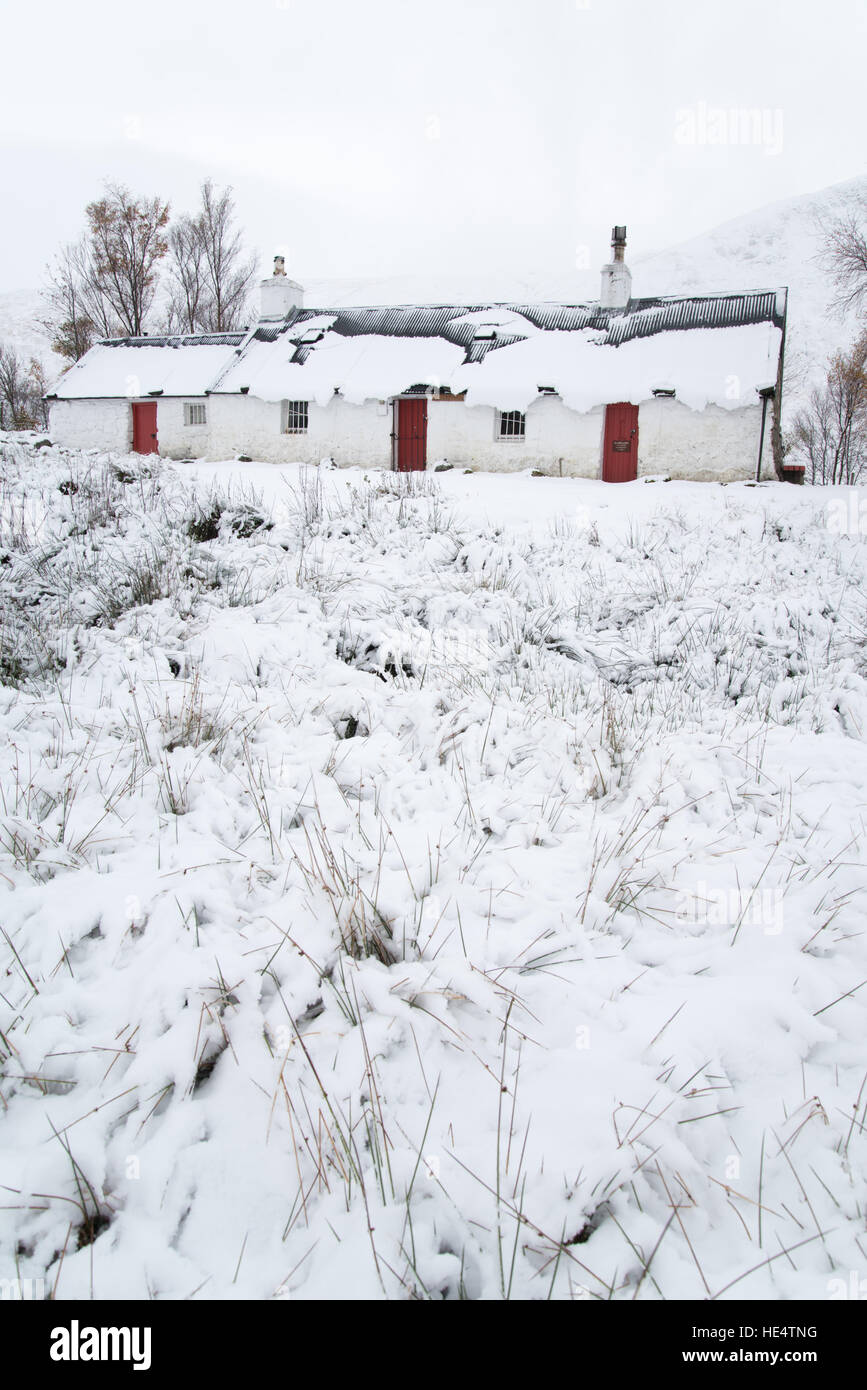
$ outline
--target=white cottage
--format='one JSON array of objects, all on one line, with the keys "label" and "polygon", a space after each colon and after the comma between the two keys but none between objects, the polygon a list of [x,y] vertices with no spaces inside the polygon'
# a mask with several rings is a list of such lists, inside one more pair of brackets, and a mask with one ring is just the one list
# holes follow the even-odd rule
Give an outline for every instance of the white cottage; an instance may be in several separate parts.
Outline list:
[{"label": "white cottage", "polygon": [[658,472],[685,479],[729,481],[764,476],[800,480],[782,461],[780,418],[787,297],[786,289],[683,297],[634,298],[625,256],[625,227],[616,227],[598,302],[304,308],[302,288],[285,275],[281,257],[261,289],[261,314],[255,326],[230,334],[104,339],[64,374],[49,398],[51,435],[61,444],[159,453],[172,458],[245,458],[276,462],[331,460],[340,465],[412,470],[448,465],[495,471],[532,470],[618,482]]}]

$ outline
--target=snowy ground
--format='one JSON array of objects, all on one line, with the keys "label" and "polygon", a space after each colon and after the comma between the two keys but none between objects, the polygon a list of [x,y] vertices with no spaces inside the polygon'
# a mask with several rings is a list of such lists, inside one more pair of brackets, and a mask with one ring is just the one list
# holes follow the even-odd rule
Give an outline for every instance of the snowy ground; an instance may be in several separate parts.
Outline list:
[{"label": "snowy ground", "polygon": [[867,555],[854,492],[765,485],[626,484],[452,473],[419,478],[334,470],[169,464],[73,453],[6,440],[0,448],[0,902],[1,1277],[43,1278],[46,1293],[71,1298],[813,1298],[838,1297],[867,1258],[864,887],[867,696]]}]

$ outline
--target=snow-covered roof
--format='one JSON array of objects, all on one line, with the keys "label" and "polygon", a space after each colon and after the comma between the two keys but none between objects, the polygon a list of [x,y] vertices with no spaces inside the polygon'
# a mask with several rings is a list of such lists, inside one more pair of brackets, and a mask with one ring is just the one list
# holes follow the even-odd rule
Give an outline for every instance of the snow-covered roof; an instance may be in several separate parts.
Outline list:
[{"label": "snow-covered roof", "polygon": [[63,399],[137,397],[153,394],[192,396],[203,395],[246,335],[239,333],[231,335],[191,335],[183,337],[149,337],[109,340],[98,343],[60,378],[52,393]]},{"label": "snow-covered roof", "polygon": [[696,409],[712,403],[731,408],[745,403],[756,389],[775,382],[785,320],[786,291],[770,290],[747,294],[635,299],[623,310],[603,310],[599,304],[554,304],[424,305],[294,309],[278,324],[261,323],[248,334],[112,340],[96,345],[59,383],[55,393],[62,398],[248,393],[263,400],[308,399],[325,405],[337,391],[349,402],[388,398],[421,384],[466,393],[467,404],[524,410],[536,397],[540,386],[553,387],[569,407],[581,411],[616,400],[647,400],[660,386],[675,387],[678,399]]}]

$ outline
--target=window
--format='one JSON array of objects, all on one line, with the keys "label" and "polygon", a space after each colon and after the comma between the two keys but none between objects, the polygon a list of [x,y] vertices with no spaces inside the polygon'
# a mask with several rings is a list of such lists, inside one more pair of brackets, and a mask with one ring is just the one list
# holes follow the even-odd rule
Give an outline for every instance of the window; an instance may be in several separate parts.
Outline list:
[{"label": "window", "polygon": [[283,405],[283,421],[282,432],[292,434],[306,433],[308,429],[308,401],[285,401]]},{"label": "window", "polygon": [[525,415],[522,411],[513,410],[498,412],[498,439],[505,440],[523,439],[525,435]]},{"label": "window", "polygon": [[200,426],[206,424],[206,407],[205,403],[197,402],[184,402],[184,422],[185,426]]}]

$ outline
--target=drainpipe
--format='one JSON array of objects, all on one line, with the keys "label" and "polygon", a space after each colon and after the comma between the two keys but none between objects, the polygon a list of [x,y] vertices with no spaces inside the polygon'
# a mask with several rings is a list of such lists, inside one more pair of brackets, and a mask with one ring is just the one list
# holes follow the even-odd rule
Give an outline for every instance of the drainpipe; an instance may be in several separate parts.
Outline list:
[{"label": "drainpipe", "polygon": [[757,483],[761,481],[761,471],[763,448],[766,426],[766,419],[768,402],[774,398],[775,394],[775,388],[771,386],[759,390],[758,393],[762,400],[762,413],[760,439],[755,480]]}]

